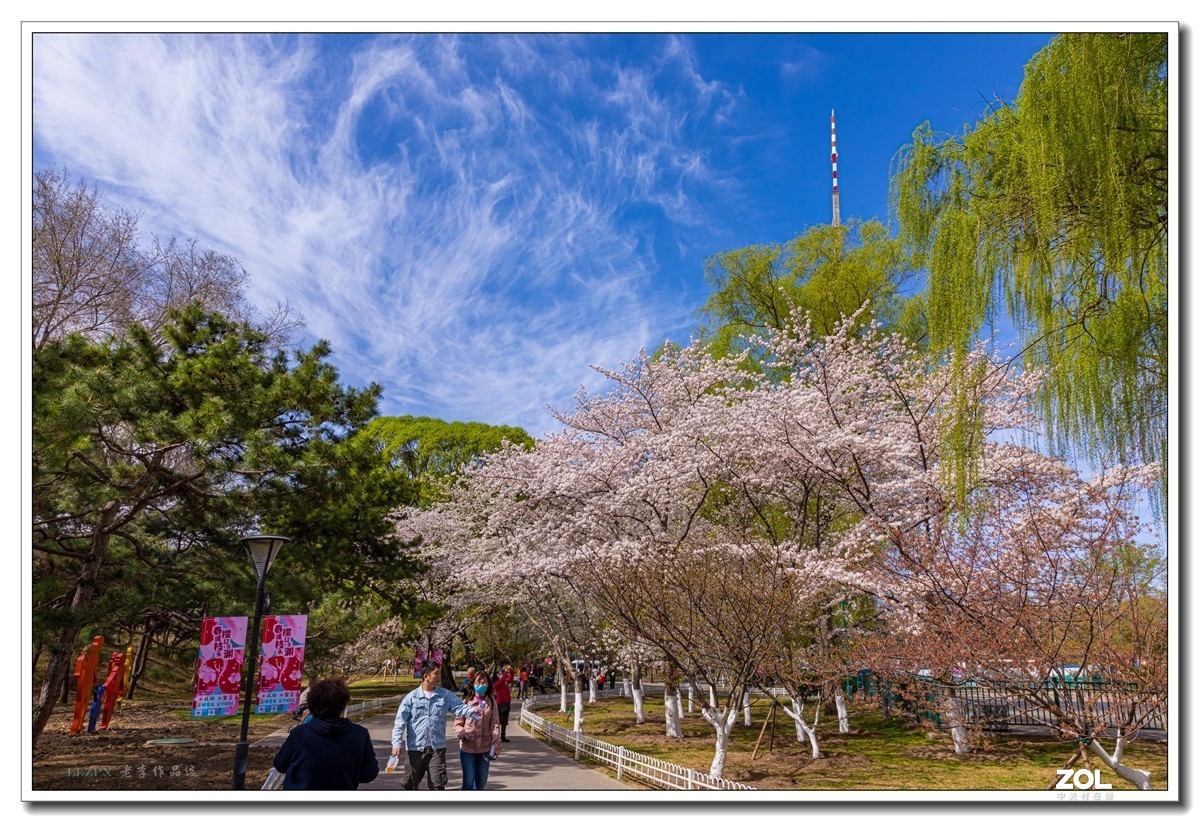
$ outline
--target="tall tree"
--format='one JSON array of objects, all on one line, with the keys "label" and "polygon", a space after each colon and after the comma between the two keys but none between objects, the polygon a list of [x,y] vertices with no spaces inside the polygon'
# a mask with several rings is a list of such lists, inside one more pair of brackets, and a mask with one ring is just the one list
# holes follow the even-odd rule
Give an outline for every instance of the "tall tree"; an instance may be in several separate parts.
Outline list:
[{"label": "tall tree", "polygon": [[261,317],[244,295],[249,275],[234,257],[201,247],[193,240],[153,238],[147,246],[139,235],[140,214],[122,207],[108,205],[97,189],[84,181],[72,182],[66,169],[48,168],[35,172],[32,205],[33,229],[32,264],[32,341],[35,349],[75,331],[99,340],[108,335],[119,335],[134,321],[156,332],[167,323],[170,311],[194,302],[238,320],[253,321],[279,344],[287,340],[301,323],[289,306],[280,306],[270,317]]},{"label": "tall tree", "polygon": [[532,445],[533,439],[522,428],[476,422],[446,421],[432,417],[406,416],[378,417],[366,427],[363,436],[378,440],[387,455],[415,481],[423,485],[427,490],[484,455],[500,449],[505,442],[526,446]]},{"label": "tall tree", "polygon": [[[1160,672],[1161,622],[1150,619],[1154,577],[1111,573],[1136,534],[1136,485],[1107,478],[1085,483],[1064,461],[997,438],[997,432],[1027,432],[1037,424],[1031,399],[1038,387],[1037,375],[1009,368],[978,345],[965,358],[931,364],[916,346],[852,316],[823,336],[801,315],[737,356],[715,358],[701,342],[603,372],[615,385],[607,394],[579,397],[576,408],[560,416],[565,428],[529,450],[505,449],[470,469],[417,529],[454,548],[466,547],[465,579],[512,580],[553,577],[569,586],[584,613],[599,611],[625,635],[648,642],[695,687],[722,687],[703,709],[718,738],[711,771],[720,776],[742,693],[765,671],[804,668],[824,681],[861,666],[860,638],[872,630],[913,644],[906,670],[920,670],[954,658],[985,668],[1035,656],[1014,632],[1073,656],[1080,648],[1063,642],[1086,613],[1102,615],[1083,641],[1090,662],[1144,672],[1129,730],[1159,705],[1150,673]],[[980,439],[979,464],[962,496],[943,492],[963,376],[970,376]],[[938,652],[947,629],[974,621],[1008,647],[954,646],[955,657]],[[829,614],[831,597],[849,601],[841,631]],[[1128,480],[1153,476],[1154,468],[1130,468]],[[1132,601],[1141,603],[1142,622],[1127,619]],[[743,370],[751,355],[759,359],[761,371]],[[795,698],[804,683],[788,673]],[[1110,596],[1129,581],[1137,591]],[[1081,740],[1094,725],[1076,725]],[[1062,663],[1052,650],[1040,658]],[[1087,559],[1068,571],[1071,558]],[[1115,484],[1129,493],[1108,494]]]},{"label": "tall tree", "polygon": [[[324,343],[291,356],[270,350],[264,333],[193,306],[176,313],[160,332],[162,343],[145,327],[134,324],[126,335],[95,342],[80,334],[50,340],[35,351],[33,374],[33,544],[35,555],[35,587],[54,594],[41,603],[40,621],[54,632],[45,676],[35,712],[34,738],[44,727],[69,668],[78,631],[92,621],[115,550],[145,560],[148,537],[198,536],[216,557],[228,556],[241,529],[284,522],[286,503],[309,488],[307,507],[317,508],[319,499],[335,498],[330,505],[354,508],[339,458],[349,437],[374,414],[379,387],[357,390],[340,387]],[[364,508],[361,518],[380,520],[366,531],[380,537],[371,547],[397,543],[383,523],[386,512],[403,501],[396,499]],[[344,556],[323,558],[324,567],[340,564],[353,575],[353,564]],[[342,480],[315,484],[312,475]],[[219,575],[223,566],[218,561],[208,571]]]},{"label": "tall tree", "polygon": [[1154,460],[1167,465],[1167,37],[1164,33],[1075,33],[1059,35],[1030,61],[1016,101],[998,107],[961,136],[935,135],[925,123],[901,152],[891,186],[900,237],[928,269],[927,297],[932,350],[964,352],[986,324],[1007,313],[1023,338],[1026,364],[1048,370],[1041,405],[1056,448],[1079,449],[1093,459]]},{"label": "tall tree", "polygon": [[917,341],[924,337],[923,301],[900,293],[903,286],[914,277],[914,268],[902,244],[878,220],[863,221],[851,220],[841,226],[816,225],[787,243],[757,245],[721,252],[706,261],[706,277],[714,290],[699,312],[703,322],[698,334],[720,355],[749,342],[750,335],[764,335],[785,328],[791,321],[794,307],[804,311],[818,334],[831,334],[845,316],[853,315],[869,302],[876,322],[881,322]]}]

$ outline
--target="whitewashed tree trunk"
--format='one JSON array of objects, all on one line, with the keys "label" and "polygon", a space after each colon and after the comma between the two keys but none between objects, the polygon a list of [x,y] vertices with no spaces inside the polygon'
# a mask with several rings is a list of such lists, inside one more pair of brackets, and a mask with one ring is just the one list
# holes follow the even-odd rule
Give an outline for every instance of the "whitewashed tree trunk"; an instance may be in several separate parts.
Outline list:
[{"label": "whitewashed tree trunk", "polygon": [[802,706],[794,698],[792,701],[792,710],[786,712],[794,719],[795,725],[797,742],[802,743],[807,742],[806,726],[801,718]]},{"label": "whitewashed tree trunk", "polygon": [[817,759],[821,758],[817,737],[814,729],[806,724],[803,718],[803,705],[792,699],[793,710],[780,703],[779,707],[795,721],[798,741],[803,743],[807,741],[811,744],[812,758]]},{"label": "whitewashed tree trunk", "polygon": [[583,694],[579,686],[578,681],[576,681],[574,696],[574,718],[573,731],[582,733],[583,725],[584,705]]},{"label": "whitewashed tree trunk", "polygon": [[805,731],[811,746],[812,756],[815,759],[819,759],[821,755],[816,734],[814,729],[805,725],[803,720],[801,717],[800,724]]},{"label": "whitewashed tree trunk", "polygon": [[717,736],[715,753],[708,773],[716,777],[723,777],[723,772],[727,758],[732,730],[737,714],[733,707],[726,709],[718,709],[714,707],[702,708],[702,715],[713,727]]},{"label": "whitewashed tree trunk", "polygon": [[596,682],[593,677],[589,676],[588,679],[588,695],[589,693],[588,702],[593,704],[597,698],[597,691]]},{"label": "whitewashed tree trunk", "polygon": [[840,687],[835,695],[835,704],[837,711],[839,729],[839,733],[849,733],[849,724],[845,696]]},{"label": "whitewashed tree trunk", "polygon": [[621,684],[621,696],[626,697],[630,696],[628,681],[625,675],[622,673]]},{"label": "whitewashed tree trunk", "polygon": [[636,724],[645,724],[644,695],[644,691],[642,685],[640,667],[635,663],[632,669],[631,676],[631,691],[634,704]]},{"label": "whitewashed tree trunk", "polygon": [[664,703],[666,707],[666,735],[670,737],[683,738],[681,727],[682,699],[679,690],[674,691],[664,692]]},{"label": "whitewashed tree trunk", "polygon": [[674,736],[683,739],[682,727],[683,707],[682,695],[677,686],[674,695],[674,702],[676,710],[674,721]]},{"label": "whitewashed tree trunk", "polygon": [[954,692],[948,689],[938,690],[941,697],[940,713],[944,723],[950,732],[954,753],[959,754],[966,754],[971,752],[967,731],[958,709],[957,702]]},{"label": "whitewashed tree trunk", "polygon": [[561,701],[560,712],[566,713],[568,709],[568,700],[567,696],[568,692],[567,684],[565,679],[560,679],[560,693]]},{"label": "whitewashed tree trunk", "polygon": [[1126,740],[1125,736],[1121,735],[1117,738],[1114,752],[1111,756],[1098,741],[1093,739],[1089,745],[1089,749],[1099,757],[1103,763],[1111,769],[1121,778],[1143,790],[1152,790],[1150,779],[1150,773],[1139,770],[1120,763],[1123,753]]},{"label": "whitewashed tree trunk", "polygon": [[632,692],[636,722],[638,724],[646,724],[644,704],[644,691],[636,687]]},{"label": "whitewashed tree trunk", "polygon": [[695,690],[693,685],[689,684],[688,689],[688,700],[687,711],[689,714],[694,712],[694,702]]},{"label": "whitewashed tree trunk", "polygon": [[751,714],[751,700],[748,690],[743,697],[743,711],[744,717],[743,724],[746,728],[752,725]]}]

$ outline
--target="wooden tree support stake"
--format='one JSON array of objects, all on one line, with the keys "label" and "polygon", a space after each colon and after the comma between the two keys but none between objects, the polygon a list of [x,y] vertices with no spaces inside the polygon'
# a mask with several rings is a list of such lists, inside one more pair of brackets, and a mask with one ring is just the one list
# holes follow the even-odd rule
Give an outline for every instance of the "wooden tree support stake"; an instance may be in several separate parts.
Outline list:
[{"label": "wooden tree support stake", "polygon": [[768,726],[771,722],[774,716],[776,702],[773,699],[770,708],[753,750],[751,760],[753,761],[756,757],[764,735]]}]

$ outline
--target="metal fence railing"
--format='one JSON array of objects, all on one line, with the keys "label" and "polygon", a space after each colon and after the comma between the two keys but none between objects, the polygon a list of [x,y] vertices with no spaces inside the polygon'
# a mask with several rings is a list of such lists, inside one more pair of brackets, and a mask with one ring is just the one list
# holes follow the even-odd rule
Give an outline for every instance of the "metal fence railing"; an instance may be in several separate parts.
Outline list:
[{"label": "metal fence railing", "polygon": [[[755,790],[752,787],[635,752],[559,726],[535,714],[534,710],[554,705],[562,699],[557,694],[527,698],[523,703],[519,721],[536,738],[544,739],[547,743],[573,752],[575,759],[585,758],[604,765],[615,771],[618,780],[629,778],[661,788],[684,790]],[[598,694],[598,698],[621,697],[620,688]],[[647,685],[642,691],[661,692],[663,687]]]},{"label": "metal fence railing", "polygon": [[[977,723],[989,730],[1005,730],[1014,726],[1038,726],[1057,727],[1056,710],[1091,717],[1097,727],[1120,728],[1132,704],[1137,702],[1137,692],[1116,684],[1081,681],[1049,682],[1028,688],[1014,690],[971,684],[958,684],[951,687],[922,678],[923,686],[915,700],[902,701],[884,684],[877,684],[878,691],[895,707],[931,721],[940,727],[942,723],[937,697],[937,691],[952,688],[956,706],[966,720]],[[1167,731],[1167,715],[1164,707],[1154,706],[1155,696],[1144,697],[1145,704],[1152,707],[1149,718],[1140,724],[1141,729]]]}]

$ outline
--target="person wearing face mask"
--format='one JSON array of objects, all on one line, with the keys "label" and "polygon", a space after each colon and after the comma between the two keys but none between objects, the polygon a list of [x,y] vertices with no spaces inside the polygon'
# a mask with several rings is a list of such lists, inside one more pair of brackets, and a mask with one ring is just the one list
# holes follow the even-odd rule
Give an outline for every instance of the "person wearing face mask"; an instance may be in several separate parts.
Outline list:
[{"label": "person wearing face mask", "polygon": [[398,757],[406,747],[408,759],[404,784],[405,790],[416,790],[424,776],[430,790],[444,790],[446,782],[446,714],[451,711],[458,719],[478,712],[477,707],[463,702],[452,692],[440,686],[440,666],[426,662],[421,669],[421,685],[404,697],[397,712],[392,737],[392,755]]},{"label": "person wearing face mask", "polygon": [[501,753],[501,729],[499,721],[499,714],[487,673],[481,672],[476,676],[473,688],[473,696],[467,705],[477,709],[478,714],[467,717],[456,717],[454,726],[459,745],[460,759],[463,777],[462,790],[482,790],[486,787],[490,761]]}]

